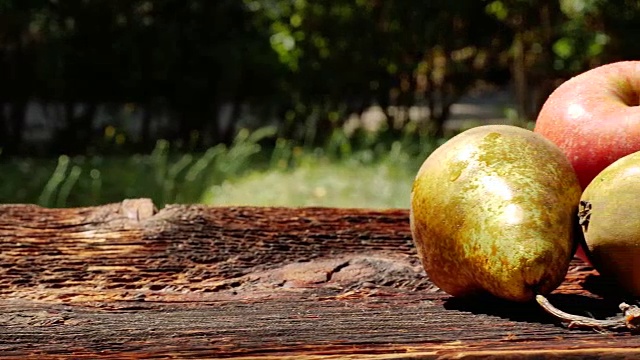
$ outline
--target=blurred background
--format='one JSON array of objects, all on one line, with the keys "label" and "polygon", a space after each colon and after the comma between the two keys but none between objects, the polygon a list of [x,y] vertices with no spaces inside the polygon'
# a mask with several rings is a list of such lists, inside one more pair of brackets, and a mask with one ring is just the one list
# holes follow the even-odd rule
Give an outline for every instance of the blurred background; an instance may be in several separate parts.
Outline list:
[{"label": "blurred background", "polygon": [[166,203],[203,203],[213,205],[253,205],[370,207],[377,208],[408,207],[411,183],[420,164],[433,149],[463,129],[487,123],[507,123],[531,128],[542,103],[554,88],[571,76],[607,62],[640,58],[640,1],[622,0],[457,0],[390,1],[374,0],[0,0],[0,203],[34,203],[50,207],[97,205],[134,197],[151,197],[160,208]]}]

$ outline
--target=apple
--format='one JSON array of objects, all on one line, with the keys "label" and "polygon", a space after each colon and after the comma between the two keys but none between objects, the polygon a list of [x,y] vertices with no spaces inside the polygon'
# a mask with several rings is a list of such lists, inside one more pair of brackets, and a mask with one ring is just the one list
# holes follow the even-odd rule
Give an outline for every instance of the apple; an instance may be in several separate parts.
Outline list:
[{"label": "apple", "polygon": [[619,158],[640,150],[640,95],[640,61],[622,61],[601,66],[582,73],[568,80],[557,87],[544,103],[536,121],[534,131],[543,135],[553,142],[566,154],[576,173],[584,190],[594,177]]},{"label": "apple", "polygon": [[[624,156],[640,150],[640,61],[621,61],[600,66],[573,77],[556,88],[544,103],[537,118],[534,131],[544,136],[556,144],[567,156],[577,175],[582,189],[586,188],[595,176],[615,161]],[[576,255],[587,262],[584,250],[579,247]]]}]

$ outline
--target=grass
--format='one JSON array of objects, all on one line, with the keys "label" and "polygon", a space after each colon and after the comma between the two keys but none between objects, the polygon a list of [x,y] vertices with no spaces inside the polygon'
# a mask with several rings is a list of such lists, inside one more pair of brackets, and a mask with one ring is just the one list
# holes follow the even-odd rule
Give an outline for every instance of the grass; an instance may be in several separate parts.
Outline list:
[{"label": "grass", "polygon": [[403,168],[390,161],[383,161],[367,164],[356,161],[338,161],[334,162],[310,157],[294,168],[285,170],[271,169],[265,171],[252,173],[240,178],[227,180],[221,184],[210,187],[205,193],[202,199],[204,203],[220,205],[298,206],[362,207],[373,208],[407,208],[409,204],[409,195],[414,173],[408,168]]},{"label": "grass", "polygon": [[411,183],[420,163],[439,143],[433,139],[407,136],[397,140],[384,140],[377,134],[363,134],[350,138],[341,132],[336,132],[323,148],[302,147],[284,139],[273,140],[276,131],[272,128],[262,128],[252,132],[241,130],[231,146],[218,145],[202,153],[175,154],[167,141],[159,141],[152,153],[127,156],[61,156],[56,159],[0,158],[0,203],[33,203],[48,207],[88,206],[120,201],[127,198],[148,197],[161,207],[169,203],[202,203],[212,205],[312,206],[386,208],[408,208]]}]

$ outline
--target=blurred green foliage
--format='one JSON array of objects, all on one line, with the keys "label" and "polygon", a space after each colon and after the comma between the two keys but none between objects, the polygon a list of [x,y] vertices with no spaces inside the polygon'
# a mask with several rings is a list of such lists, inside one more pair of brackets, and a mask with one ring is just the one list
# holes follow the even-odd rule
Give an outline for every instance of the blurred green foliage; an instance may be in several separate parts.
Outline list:
[{"label": "blurred green foliage", "polygon": [[147,154],[128,156],[69,156],[63,155],[55,159],[29,158],[9,158],[0,163],[0,203],[32,203],[48,207],[88,206],[122,201],[127,198],[148,197],[159,207],[172,203],[203,203],[221,205],[277,205],[290,206],[313,205],[367,207],[405,207],[411,181],[422,160],[443,141],[426,137],[420,138],[408,132],[393,141],[380,141],[381,133],[364,133],[350,137],[339,131],[335,132],[324,148],[302,147],[292,140],[278,138],[273,146],[263,146],[270,143],[276,132],[275,127],[263,127],[253,131],[241,129],[230,146],[220,144],[199,153],[182,153],[171,148],[170,142],[159,140],[153,151]]},{"label": "blurred green foliage", "polygon": [[[23,153],[26,105],[29,100],[64,103],[67,111],[53,142],[43,148],[49,154],[81,154],[96,147],[104,135],[91,127],[98,103],[134,103],[150,112],[161,105],[172,110],[168,133],[152,135],[154,116],[145,116],[140,138],[126,137],[125,145],[141,149],[153,147],[159,137],[200,152],[219,143],[232,144],[237,128],[220,126],[217,111],[222,104],[233,104],[232,121],[236,121],[243,103],[260,110],[257,128],[275,117],[279,137],[323,145],[350,115],[377,103],[386,113],[386,131],[399,133],[405,124],[400,111],[389,112],[389,107],[404,109],[416,105],[430,108],[429,117],[415,131],[440,136],[452,105],[471,87],[479,83],[500,84],[513,83],[518,102],[518,117],[531,120],[550,91],[563,79],[608,61],[638,58],[635,36],[640,25],[640,2],[628,0],[462,0],[458,1],[418,0],[409,2],[370,0],[338,0],[327,2],[296,0],[0,0],[0,108],[0,144],[5,154]],[[71,111],[75,103],[87,104],[83,112]]]}]

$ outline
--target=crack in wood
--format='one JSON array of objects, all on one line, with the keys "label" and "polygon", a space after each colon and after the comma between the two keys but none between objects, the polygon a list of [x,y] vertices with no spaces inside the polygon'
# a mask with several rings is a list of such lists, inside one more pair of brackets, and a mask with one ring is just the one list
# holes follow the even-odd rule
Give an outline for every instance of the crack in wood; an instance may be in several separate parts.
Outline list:
[{"label": "crack in wood", "polygon": [[340,271],[346,267],[350,265],[350,261],[346,261],[336,266],[328,272],[327,271],[325,283],[326,282],[330,282],[331,281],[334,274]]},{"label": "crack in wood", "polygon": [[[236,286],[215,284],[210,290],[211,282],[239,281],[243,284],[247,275],[280,268],[290,263],[308,263],[297,270],[300,274],[320,260],[365,251],[413,254],[406,210],[371,211],[359,209],[337,209],[311,208],[301,209],[234,207],[230,208],[210,208],[199,205],[170,205],[158,211],[149,199],[134,199],[98,207],[69,209],[48,209],[30,205],[0,206],[0,296],[24,296],[42,299],[65,298],[68,302],[72,293],[79,300],[88,298],[77,294],[94,293],[94,297],[121,298],[124,291],[136,290],[180,296],[184,291],[215,293],[224,290],[236,291]],[[334,273],[343,268],[326,269],[317,284],[331,282]],[[287,288],[310,284],[300,280],[284,279]],[[355,278],[339,281],[347,285],[360,281],[355,272]],[[270,283],[281,282],[266,275],[261,277]],[[251,286],[268,286],[252,281]],[[102,290],[96,293],[90,289]]]}]

